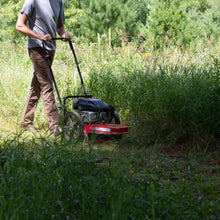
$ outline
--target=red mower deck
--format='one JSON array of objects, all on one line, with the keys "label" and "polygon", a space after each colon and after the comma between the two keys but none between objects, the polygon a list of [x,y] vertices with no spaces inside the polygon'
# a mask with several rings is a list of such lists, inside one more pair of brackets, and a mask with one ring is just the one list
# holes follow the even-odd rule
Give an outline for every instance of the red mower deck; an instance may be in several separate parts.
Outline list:
[{"label": "red mower deck", "polygon": [[84,128],[84,132],[86,136],[90,133],[100,134],[111,135],[129,134],[129,130],[128,126],[119,124],[107,123],[97,123],[95,124],[85,124]]}]

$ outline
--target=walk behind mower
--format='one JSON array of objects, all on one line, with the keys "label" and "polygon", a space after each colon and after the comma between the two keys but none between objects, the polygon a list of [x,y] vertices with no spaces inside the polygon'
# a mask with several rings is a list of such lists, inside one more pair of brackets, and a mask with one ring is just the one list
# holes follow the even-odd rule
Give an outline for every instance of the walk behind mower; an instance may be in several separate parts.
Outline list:
[{"label": "walk behind mower", "polygon": [[[123,134],[128,134],[129,130],[128,126],[120,124],[120,120],[118,115],[113,105],[110,105],[100,100],[101,99],[92,98],[93,95],[87,94],[77,59],[72,42],[69,40],[69,46],[72,51],[83,89],[84,93],[83,95],[69,95],[61,99],[51,65],[47,51],[45,48],[45,42],[42,42],[43,48],[45,52],[45,56],[48,64],[56,91],[60,104],[59,108],[62,112],[62,117],[60,125],[63,131],[65,138],[69,140],[75,137],[79,138],[85,136],[89,137],[93,134],[100,136],[105,136],[113,138],[120,139]],[[67,100],[72,101],[72,111],[68,111],[67,106]],[[54,38],[51,40],[62,40],[62,38]]]}]

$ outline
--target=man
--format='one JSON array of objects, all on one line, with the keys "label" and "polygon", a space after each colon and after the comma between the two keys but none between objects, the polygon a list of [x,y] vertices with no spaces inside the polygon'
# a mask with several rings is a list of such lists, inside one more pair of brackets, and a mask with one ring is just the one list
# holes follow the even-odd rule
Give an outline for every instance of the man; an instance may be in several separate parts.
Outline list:
[{"label": "man", "polygon": [[[65,32],[64,23],[64,13],[62,0],[26,0],[16,23],[16,30],[27,36],[28,36],[28,50],[30,58],[32,61],[34,72],[30,90],[22,116],[21,127],[27,130],[37,131],[36,130],[33,125],[34,117],[34,113],[41,94],[45,112],[49,127],[52,133],[57,133],[58,129],[58,110],[53,91],[53,83],[49,68],[45,58],[45,53],[42,47],[42,41],[45,41],[45,46],[50,57],[50,61],[52,65],[54,54],[55,54],[56,44],[53,39],[56,35],[56,31],[63,39],[63,41],[71,41],[72,36]],[[27,21],[30,25],[27,26]]]}]

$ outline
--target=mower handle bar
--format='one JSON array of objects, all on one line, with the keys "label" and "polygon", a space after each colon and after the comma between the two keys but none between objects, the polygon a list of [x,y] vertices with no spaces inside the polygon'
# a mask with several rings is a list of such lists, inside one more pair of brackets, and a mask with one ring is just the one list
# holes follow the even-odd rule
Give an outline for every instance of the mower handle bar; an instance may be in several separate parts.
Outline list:
[{"label": "mower handle bar", "polygon": [[[72,41],[69,41],[69,45],[71,49],[74,56],[75,61],[80,78],[82,86],[84,91],[84,95],[78,95],[72,96],[72,95],[65,97],[64,102],[65,104],[66,99],[71,98],[78,98],[82,97],[86,98],[90,98],[93,96],[89,94],[87,94],[83,80],[82,76],[77,59],[72,43]],[[42,41],[43,48],[46,54],[46,57],[48,64],[52,77],[55,87],[57,93],[61,106],[63,105],[62,102],[58,89],[56,82],[51,66],[49,59],[49,57],[46,51],[45,47],[45,43],[46,42]],[[60,37],[62,38],[52,38],[52,40],[63,40],[64,38]]]},{"label": "mower handle bar", "polygon": [[[73,47],[72,41],[70,39],[69,44],[69,45],[71,49],[74,56],[75,61],[77,68],[80,78],[82,86],[84,91],[85,97],[86,97],[88,96],[86,91],[82,76],[81,71],[79,67],[79,66],[75,52],[74,48]],[[51,39],[54,40],[62,40],[65,38],[59,37],[55,38],[57,37]]]}]

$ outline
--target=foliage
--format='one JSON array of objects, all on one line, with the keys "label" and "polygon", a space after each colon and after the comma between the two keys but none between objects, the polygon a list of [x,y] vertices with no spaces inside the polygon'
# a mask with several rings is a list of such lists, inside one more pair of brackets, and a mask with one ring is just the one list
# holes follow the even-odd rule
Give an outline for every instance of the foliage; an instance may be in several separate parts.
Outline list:
[{"label": "foliage", "polygon": [[110,28],[112,30],[112,34],[111,38],[113,43],[117,42],[119,37],[121,33],[125,33],[127,37],[131,39],[135,35],[137,26],[135,20],[136,22],[136,13],[133,7],[133,1],[125,0],[102,1],[96,0],[90,1],[83,1],[80,3],[85,15],[80,18],[81,27],[80,25],[80,34],[81,34],[91,41],[97,41],[97,34],[103,35],[108,33]]},{"label": "foliage", "polygon": [[136,1],[135,2],[135,3],[133,7],[135,7],[135,10],[137,13],[136,21],[139,22],[145,26],[146,25],[146,21],[149,13],[150,12],[149,5],[151,4],[151,0],[138,0]]},{"label": "foliage", "polygon": [[78,33],[78,30],[80,26],[80,17],[82,17],[84,13],[82,9],[79,8],[79,2],[76,0],[66,0],[64,1],[63,1],[65,13],[65,28],[70,32],[75,35],[79,34]]},{"label": "foliage", "polygon": [[12,0],[5,2],[3,0],[2,5],[4,7],[0,8],[1,15],[0,13],[1,20],[0,21],[1,30],[3,30],[0,33],[0,41],[3,40],[10,39],[14,42],[19,42],[19,40],[23,39],[23,36],[16,31],[15,28],[16,22],[20,11],[24,2],[24,0],[17,0],[15,1]]},{"label": "foliage", "polygon": [[[65,24],[67,30],[73,34],[75,38],[80,38],[87,42],[107,41],[114,46],[121,45],[121,42],[134,40],[138,40],[149,47],[153,44],[155,48],[161,48],[164,46],[178,45],[184,47],[190,47],[197,44],[201,39],[205,45],[208,40],[213,40],[213,44],[218,41],[220,32],[219,18],[220,4],[218,0],[170,1],[156,0],[157,1],[147,0],[140,0],[136,1],[126,0],[120,0],[106,1],[94,0],[90,1],[86,0],[81,1],[75,0],[64,0],[64,5],[66,17]],[[0,6],[1,18],[0,22],[1,26],[0,39],[4,40],[9,38],[15,42],[21,40],[23,36],[15,31],[15,25],[17,17],[24,1],[11,1],[1,1]]]},{"label": "foliage", "polygon": [[[216,164],[212,161],[204,165],[205,161],[211,158],[203,155],[199,157],[183,155],[176,157],[158,154],[152,150],[139,151],[130,149],[117,151],[117,147],[110,151],[106,147],[105,151],[92,149],[92,145],[81,147],[79,142],[68,143],[49,137],[45,138],[41,137],[29,139],[21,135],[16,135],[0,141],[0,196],[0,218],[7,219],[110,219],[201,219],[219,219],[219,185],[218,178],[219,170]],[[101,163],[95,163],[102,157],[107,158]]]},{"label": "foliage", "polygon": [[159,70],[156,65],[152,68],[139,69],[135,66],[131,66],[130,69],[123,67],[118,63],[113,64],[117,65],[116,70],[110,64],[102,67],[100,71],[94,70],[90,76],[90,90],[98,97],[102,96],[106,100],[116,105],[120,112],[126,111],[127,115],[125,121],[129,122],[134,131],[135,135],[139,136],[141,142],[150,144],[151,143],[163,142],[168,144],[185,142],[198,143],[205,146],[216,139],[219,135],[218,126],[220,119],[218,112],[220,105],[219,100],[220,100],[218,83],[218,69],[212,67],[204,69],[191,66],[187,67],[179,66],[159,65]]},{"label": "foliage", "polygon": [[219,1],[198,0],[192,1],[183,1],[179,0],[175,1],[169,1],[157,0],[154,5],[147,20],[147,30],[144,31],[147,32],[146,37],[152,37],[156,48],[163,46],[163,45],[168,46],[170,45],[189,46],[191,42],[195,43],[202,39],[204,40],[212,38],[218,40],[219,35],[220,31],[219,18],[219,13],[220,5]]}]

